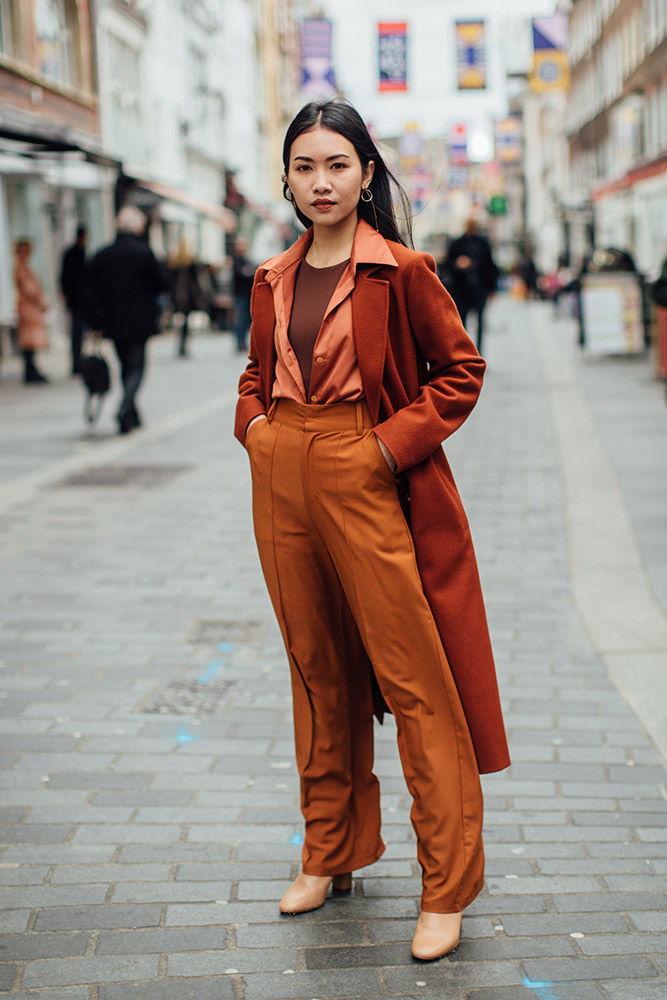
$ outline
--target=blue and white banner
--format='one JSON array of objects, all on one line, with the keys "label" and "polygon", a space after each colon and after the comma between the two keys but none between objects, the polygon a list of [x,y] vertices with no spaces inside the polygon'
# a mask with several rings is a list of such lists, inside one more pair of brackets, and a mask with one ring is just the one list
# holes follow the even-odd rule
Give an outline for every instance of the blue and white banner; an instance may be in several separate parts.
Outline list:
[{"label": "blue and white banner", "polygon": [[336,96],[337,90],[332,60],[332,22],[324,18],[307,18],[301,21],[300,40],[300,92],[302,97],[309,99]]}]

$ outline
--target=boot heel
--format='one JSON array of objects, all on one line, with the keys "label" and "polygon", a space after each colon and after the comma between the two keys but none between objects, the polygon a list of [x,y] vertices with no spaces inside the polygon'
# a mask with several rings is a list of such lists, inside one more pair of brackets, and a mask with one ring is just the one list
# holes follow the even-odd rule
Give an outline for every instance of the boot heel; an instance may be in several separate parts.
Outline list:
[{"label": "boot heel", "polygon": [[332,890],[334,894],[339,895],[349,894],[351,892],[352,884],[352,873],[345,873],[334,876],[332,882]]}]

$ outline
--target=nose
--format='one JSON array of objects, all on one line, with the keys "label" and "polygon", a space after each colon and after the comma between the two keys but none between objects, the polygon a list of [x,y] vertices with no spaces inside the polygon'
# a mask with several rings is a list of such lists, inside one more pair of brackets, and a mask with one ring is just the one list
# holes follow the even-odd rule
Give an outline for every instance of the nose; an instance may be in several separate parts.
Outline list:
[{"label": "nose", "polygon": [[331,183],[326,171],[322,170],[318,170],[315,174],[314,179],[313,190],[318,193],[323,193],[331,190]]}]

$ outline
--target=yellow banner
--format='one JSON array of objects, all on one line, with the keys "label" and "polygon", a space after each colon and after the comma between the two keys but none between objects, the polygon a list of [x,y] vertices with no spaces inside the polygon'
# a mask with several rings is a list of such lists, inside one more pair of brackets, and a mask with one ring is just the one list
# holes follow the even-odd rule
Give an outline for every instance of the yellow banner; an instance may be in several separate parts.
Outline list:
[{"label": "yellow banner", "polygon": [[566,52],[558,49],[535,50],[534,54],[533,67],[529,80],[532,91],[536,93],[542,93],[555,90],[567,89],[570,81],[569,65]]}]

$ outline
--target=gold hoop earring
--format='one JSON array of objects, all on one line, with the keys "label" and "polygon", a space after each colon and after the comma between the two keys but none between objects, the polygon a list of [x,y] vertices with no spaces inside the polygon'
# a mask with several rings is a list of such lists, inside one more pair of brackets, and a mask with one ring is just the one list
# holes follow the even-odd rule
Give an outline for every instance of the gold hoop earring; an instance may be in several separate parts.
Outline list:
[{"label": "gold hoop earring", "polygon": [[376,210],[374,202],[373,193],[370,189],[370,187],[361,190],[360,200],[366,203],[371,203],[375,222],[375,230],[379,232],[379,228]]}]

